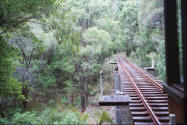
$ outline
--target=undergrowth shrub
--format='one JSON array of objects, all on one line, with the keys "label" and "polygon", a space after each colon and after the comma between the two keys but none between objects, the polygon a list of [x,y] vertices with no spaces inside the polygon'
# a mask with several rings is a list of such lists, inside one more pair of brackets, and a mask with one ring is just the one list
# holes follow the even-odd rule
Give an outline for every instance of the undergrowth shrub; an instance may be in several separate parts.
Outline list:
[{"label": "undergrowth shrub", "polygon": [[[65,111],[61,111],[56,109],[50,108],[46,108],[41,112],[31,111],[33,112],[29,111],[22,113],[16,113],[12,118],[11,124],[17,124],[15,125],[26,124],[30,125],[33,124],[41,125],[52,124],[85,124],[88,117],[88,115],[86,114],[81,114],[78,110],[70,109],[66,109]],[[8,123],[6,119],[0,119],[0,123]]]},{"label": "undergrowth shrub", "polygon": [[100,116],[99,124],[106,123],[113,123],[113,122],[110,116],[106,111],[102,111],[101,115]]},{"label": "undergrowth shrub", "polygon": [[37,114],[33,112],[28,112],[30,111],[23,113],[18,113],[20,112],[16,113],[13,117],[13,121],[12,119],[13,123],[18,124],[37,124],[36,118],[37,116]]},{"label": "undergrowth shrub", "polygon": [[0,125],[11,124],[6,118],[0,118]]},{"label": "undergrowth shrub", "polygon": [[63,118],[61,122],[58,124],[86,124],[86,120],[88,119],[88,115],[86,113],[82,114],[81,113],[77,111],[73,111],[72,109],[72,111],[66,110],[64,113]]}]

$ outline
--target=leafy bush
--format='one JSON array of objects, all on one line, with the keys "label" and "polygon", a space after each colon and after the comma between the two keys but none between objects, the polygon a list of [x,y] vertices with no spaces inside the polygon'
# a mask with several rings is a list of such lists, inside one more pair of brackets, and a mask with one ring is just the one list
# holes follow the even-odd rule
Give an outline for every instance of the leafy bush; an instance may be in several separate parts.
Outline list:
[{"label": "leafy bush", "polygon": [[66,98],[68,97],[63,96],[61,99],[61,103],[64,104],[68,104],[70,101]]},{"label": "leafy bush", "polygon": [[8,120],[4,118],[0,118],[0,125],[11,124]]},{"label": "leafy bush", "polygon": [[18,124],[37,124],[36,118],[37,116],[37,114],[33,112],[28,112],[30,111],[23,113],[16,113],[13,117],[13,123]]},{"label": "leafy bush", "polygon": [[[12,123],[17,124],[35,124],[39,125],[54,124],[82,124],[86,123],[88,116],[87,114],[82,114],[76,110],[70,109],[65,110],[64,112],[58,111],[55,109],[50,108],[46,108],[46,109],[39,113],[40,112],[32,111],[33,112],[28,111],[24,113],[16,113],[12,118]],[[4,119],[0,119],[0,123],[6,123],[8,122]]]},{"label": "leafy bush", "polygon": [[86,114],[82,114],[79,112],[75,111],[71,111],[67,110],[64,115],[63,118],[62,122],[59,123],[62,124],[85,124],[88,117],[88,115]]},{"label": "leafy bush", "polygon": [[60,121],[62,118],[62,113],[58,113],[57,111],[50,108],[47,108],[40,113],[32,111],[33,112],[28,111],[24,113],[16,113],[13,117],[12,119],[13,123],[18,124],[35,124],[39,125],[52,124],[56,122],[60,122]]},{"label": "leafy bush", "polygon": [[76,105],[74,106],[80,107],[81,105],[81,98],[80,97],[76,97],[73,103],[73,105]]},{"label": "leafy bush", "polygon": [[[9,118],[13,116],[15,113],[23,111],[23,108],[18,106],[16,107],[10,107],[4,108],[1,112],[4,116],[5,118]],[[12,104],[12,102],[9,103]]]},{"label": "leafy bush", "polygon": [[112,119],[111,119],[109,114],[105,111],[102,111],[102,113],[100,117],[99,124],[101,124],[105,122],[109,123],[113,123]]},{"label": "leafy bush", "polygon": [[56,122],[60,122],[62,118],[63,114],[62,113],[57,111],[56,109],[47,108],[41,112],[37,118],[37,122],[39,122],[37,124],[41,125],[50,124],[54,124]]}]

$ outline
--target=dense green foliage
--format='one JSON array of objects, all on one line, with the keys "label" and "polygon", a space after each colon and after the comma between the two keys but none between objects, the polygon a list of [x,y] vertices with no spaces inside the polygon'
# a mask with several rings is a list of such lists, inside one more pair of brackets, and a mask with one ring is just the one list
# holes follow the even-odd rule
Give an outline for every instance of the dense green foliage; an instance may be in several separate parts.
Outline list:
[{"label": "dense green foliage", "polygon": [[67,109],[64,111],[57,110],[53,108],[45,108],[42,112],[34,111],[27,111],[23,113],[19,113],[19,112],[14,114],[12,118],[12,120],[10,123],[8,120],[4,119],[0,119],[0,122],[6,124],[16,124],[20,125],[25,124],[35,124],[39,125],[54,124],[85,124],[86,119],[87,121],[88,115],[86,114],[82,114],[79,112],[73,109]]},{"label": "dense green foliage", "polygon": [[[72,123],[79,124],[85,123],[88,116],[85,114],[80,114],[79,111],[69,110],[61,112],[59,110],[51,108],[42,108],[46,106],[56,108],[57,104],[74,106],[84,112],[89,104],[89,96],[94,96],[98,97],[98,91],[93,89],[98,87],[99,77],[99,72],[103,69],[104,82],[112,81],[111,75],[112,67],[107,64],[118,52],[124,52],[126,56],[138,65],[142,67],[154,66],[158,72],[159,76],[163,81],[165,77],[164,36],[163,25],[163,5],[162,0],[154,0],[150,1],[144,0],[118,0],[114,1],[104,0],[29,0],[5,0],[0,2],[0,92],[0,103],[1,107],[0,116],[0,123],[31,124],[68,124]],[[100,119],[100,123],[105,122],[111,123],[112,121],[107,113],[103,112]]]},{"label": "dense green foliage", "polygon": [[1,10],[0,19],[0,28],[1,32],[0,33],[5,33],[9,30],[15,30],[15,28],[19,28],[21,25],[22,24],[31,20],[32,19],[34,19],[42,17],[43,15],[48,13],[51,8],[51,4],[52,6],[54,2],[54,0],[38,0],[40,1],[34,0],[28,0],[30,1],[24,0],[2,0],[4,1],[0,1],[0,12]]},{"label": "dense green foliage", "polygon": [[1,99],[3,97],[9,97],[16,96],[14,97],[21,95],[21,85],[16,79],[12,78],[12,73],[14,69],[12,62],[13,61],[13,57],[15,53],[14,51],[14,47],[10,45],[7,44],[1,36],[0,41],[0,45],[1,43],[0,50],[1,55],[0,64],[0,70],[1,68],[0,72],[1,76],[0,74],[0,85],[1,91],[0,95]]},{"label": "dense green foliage", "polygon": [[122,40],[124,40],[124,49],[126,53],[127,56],[130,56],[130,58],[133,62],[142,67],[155,67],[158,72],[159,76],[162,80],[165,80],[165,56],[164,51],[165,53],[164,46],[164,28],[163,0],[151,0],[153,1],[142,0],[138,1],[134,0],[127,0],[125,1],[120,1],[119,4],[119,8],[118,12],[119,14],[120,24],[122,31]]},{"label": "dense green foliage", "polygon": [[[17,80],[17,79],[12,77],[12,72],[13,72],[15,68],[12,62],[17,57],[14,57],[16,53],[16,51],[14,47],[6,43],[4,39],[0,36],[0,55],[1,53],[0,60],[0,99],[1,105],[1,111],[0,113],[4,116],[8,115],[9,113],[7,109],[7,106],[16,106],[18,102],[17,100],[23,100],[25,99],[23,95],[22,94],[22,83]],[[4,110],[2,110],[2,109],[6,109]]]}]

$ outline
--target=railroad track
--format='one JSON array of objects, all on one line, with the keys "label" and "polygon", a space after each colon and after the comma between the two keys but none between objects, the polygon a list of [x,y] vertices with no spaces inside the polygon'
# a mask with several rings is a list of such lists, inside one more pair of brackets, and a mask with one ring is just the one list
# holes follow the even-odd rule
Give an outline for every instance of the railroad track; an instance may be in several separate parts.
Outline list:
[{"label": "railroad track", "polygon": [[146,73],[135,65],[130,62],[126,59],[119,55],[116,59],[119,72],[121,79],[123,91],[131,97],[132,102],[129,104],[132,116],[133,122],[135,124],[144,124],[142,125],[148,124],[148,125],[152,124],[157,125],[164,124],[168,124],[169,122],[168,101],[168,95],[163,92],[163,88],[162,85],[158,83],[155,79]]}]

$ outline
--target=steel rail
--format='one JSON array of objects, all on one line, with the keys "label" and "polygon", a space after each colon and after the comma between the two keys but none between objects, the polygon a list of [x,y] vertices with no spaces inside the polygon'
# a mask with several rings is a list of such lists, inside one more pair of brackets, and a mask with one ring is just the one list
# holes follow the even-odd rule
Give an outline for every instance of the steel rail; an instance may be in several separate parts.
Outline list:
[{"label": "steel rail", "polygon": [[151,117],[151,119],[152,119],[154,124],[159,125],[161,124],[157,116],[156,116],[151,108],[145,99],[143,95],[134,81],[126,68],[122,63],[118,57],[119,62],[122,67],[122,68],[127,76],[130,82],[134,88],[139,97],[143,103],[144,106],[148,112]]},{"label": "steel rail", "polygon": [[136,66],[130,62],[130,61],[125,58],[124,59],[127,63],[133,67],[135,68],[133,69],[135,69],[141,74],[142,74],[154,85],[161,91],[163,91],[163,86],[160,85],[160,84],[153,80],[146,74],[138,68],[136,67],[138,66]]}]

